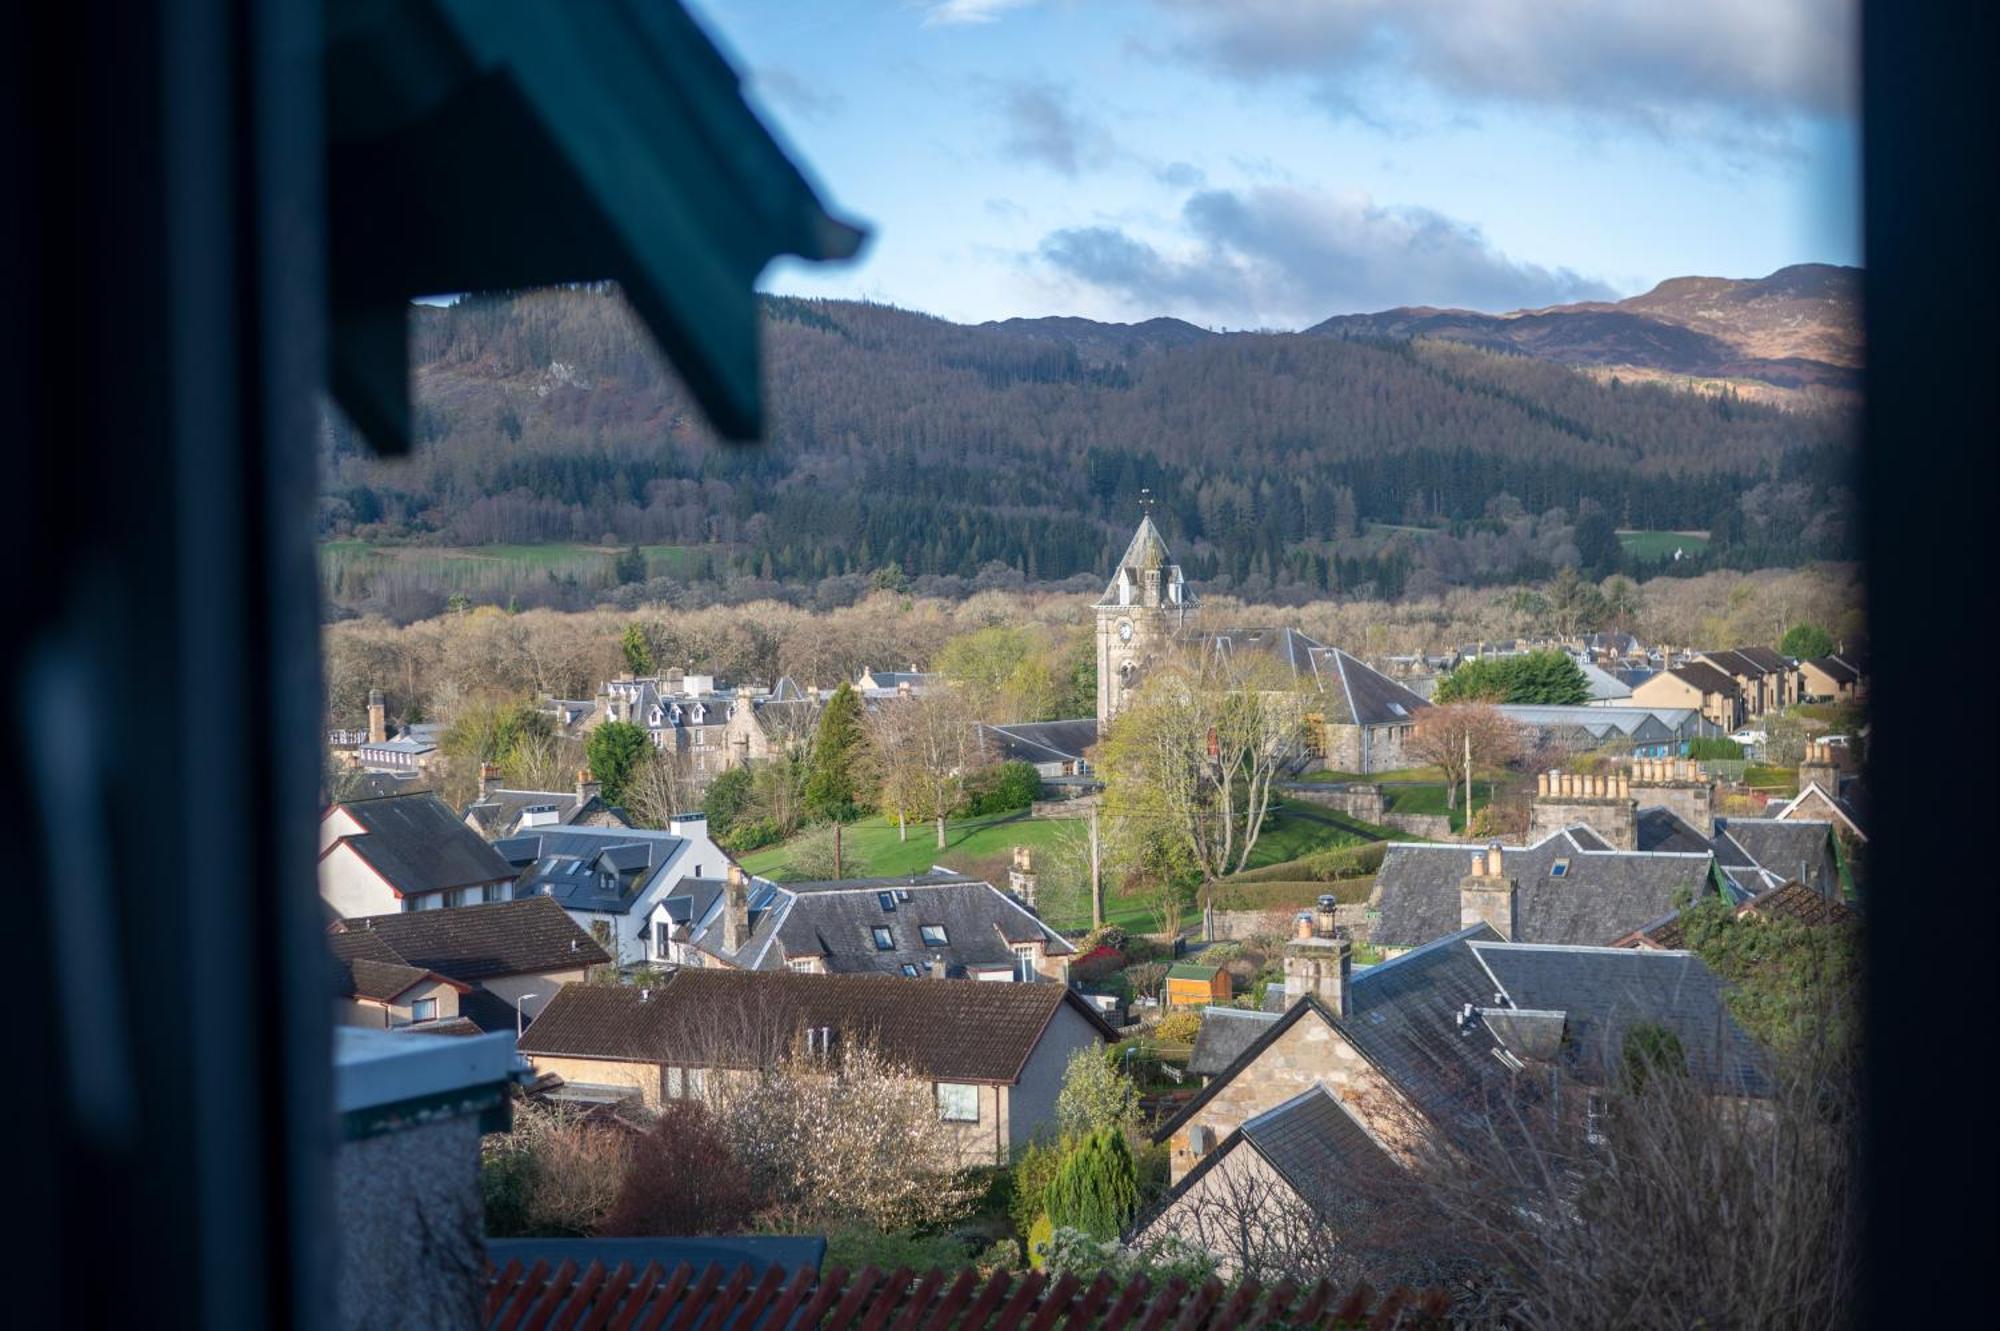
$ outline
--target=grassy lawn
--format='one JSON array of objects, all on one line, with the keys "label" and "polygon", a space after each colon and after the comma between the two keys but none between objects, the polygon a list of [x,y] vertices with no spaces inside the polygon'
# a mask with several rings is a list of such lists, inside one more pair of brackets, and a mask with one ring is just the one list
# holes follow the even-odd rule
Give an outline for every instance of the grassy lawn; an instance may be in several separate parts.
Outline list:
[{"label": "grassy lawn", "polygon": [[[570,577],[587,586],[609,586],[615,581],[615,564],[624,547],[574,543],[506,544],[465,547],[382,545],[360,540],[339,540],[320,543],[321,578],[331,587],[358,576],[391,574],[420,579],[451,590],[495,592],[514,587],[529,578]],[[682,576],[691,566],[695,552],[691,547],[671,545],[640,546],[649,576]]]},{"label": "grassy lawn", "polygon": [[[848,825],[843,834],[843,873],[852,877],[882,877],[918,874],[938,865],[1004,885],[1014,846],[1044,850],[1064,839],[1088,835],[1084,819],[1037,819],[1014,816],[947,822],[947,848],[938,850],[932,826],[912,824],[907,841],[899,841],[895,823],[873,818]],[[1251,869],[1294,860],[1312,852],[1367,843],[1380,832],[1330,811],[1309,808],[1296,815],[1281,801],[1275,801],[1273,814],[1251,855]],[[1128,895],[1107,882],[1106,911],[1108,921],[1130,931],[1153,932],[1159,928],[1150,899],[1144,895]],[[742,855],[738,859],[750,873],[784,880],[793,851],[789,842]],[[1045,912],[1049,923],[1059,929],[1085,929],[1090,923],[1087,900],[1066,908],[1053,906]]]},{"label": "grassy lawn", "polygon": [[[1463,805],[1448,808],[1447,787],[1441,782],[1431,784],[1395,786],[1384,791],[1388,811],[1396,813],[1440,815],[1449,813],[1450,824],[1454,831],[1463,831],[1465,817]],[[1475,779],[1473,783],[1472,802],[1475,811],[1491,802],[1494,784]]]},{"label": "grassy lawn", "polygon": [[1652,561],[1671,557],[1675,549],[1680,548],[1690,555],[1705,552],[1709,539],[1706,534],[1660,530],[1626,530],[1616,533],[1625,552],[1641,560]]},{"label": "grassy lawn", "polygon": [[1765,765],[1753,764],[1746,766],[1742,779],[1744,785],[1763,789],[1775,788],[1795,793],[1797,788],[1797,774],[1795,769]]}]

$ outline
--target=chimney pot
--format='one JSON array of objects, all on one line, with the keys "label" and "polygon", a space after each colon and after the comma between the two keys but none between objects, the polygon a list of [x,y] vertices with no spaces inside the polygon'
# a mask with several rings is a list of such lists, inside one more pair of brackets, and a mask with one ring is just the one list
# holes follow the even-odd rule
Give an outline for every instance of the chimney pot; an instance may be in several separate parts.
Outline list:
[{"label": "chimney pot", "polygon": [[1295,922],[1295,936],[1302,941],[1314,937],[1314,925],[1311,916],[1305,912],[1301,912]]},{"label": "chimney pot", "polygon": [[1502,846],[1497,840],[1489,845],[1486,854],[1486,870],[1487,876],[1496,878],[1502,876],[1503,870],[1503,853]]}]

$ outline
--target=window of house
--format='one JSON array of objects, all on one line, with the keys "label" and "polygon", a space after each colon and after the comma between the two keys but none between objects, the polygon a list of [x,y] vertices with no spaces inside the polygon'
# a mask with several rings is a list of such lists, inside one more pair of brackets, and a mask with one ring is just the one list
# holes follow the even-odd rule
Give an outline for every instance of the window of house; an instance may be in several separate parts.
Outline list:
[{"label": "window of house", "polygon": [[706,1090],[705,1068],[694,1068],[668,1067],[665,1071],[664,1096],[671,1100],[697,1098],[703,1096]]},{"label": "window of house", "polygon": [[663,958],[669,953],[671,927],[668,921],[656,921],[654,927],[654,948],[656,957]]},{"label": "window of house", "polygon": [[947,931],[943,925],[922,925],[919,930],[923,942],[926,946],[937,947],[943,947],[948,945]]},{"label": "window of house", "polygon": [[896,908],[896,899],[892,891],[882,891],[877,894],[880,907],[884,912],[894,912]]},{"label": "window of house", "polygon": [[943,1121],[973,1123],[979,1122],[979,1101],[978,1086],[971,1084],[937,1083],[937,1095],[940,1115]]},{"label": "window of house", "polygon": [[788,958],[785,963],[788,970],[801,973],[812,973],[815,969],[815,959],[808,957],[802,958]]},{"label": "window of house", "polygon": [[590,929],[592,936],[607,952],[611,950],[612,940],[612,927],[610,921],[598,919],[591,922]]},{"label": "window of house", "polygon": [[877,926],[870,929],[874,945],[877,950],[893,950],[894,946],[893,935],[891,929],[885,926]]},{"label": "window of house", "polygon": [[903,963],[900,969],[903,975],[914,978],[921,976],[921,969],[914,963]]},{"label": "window of house", "polygon": [[1024,982],[1029,982],[1037,978],[1034,949],[1030,947],[1015,947],[1015,979]]},{"label": "window of house", "polygon": [[1553,862],[1550,869],[1550,877],[1555,878],[1565,877],[1570,867],[1570,860],[1566,857],[1560,857]]},{"label": "window of house", "polygon": [[414,1000],[411,1005],[411,1021],[416,1022],[422,1022],[435,1020],[437,1016],[438,1000],[434,997]]}]

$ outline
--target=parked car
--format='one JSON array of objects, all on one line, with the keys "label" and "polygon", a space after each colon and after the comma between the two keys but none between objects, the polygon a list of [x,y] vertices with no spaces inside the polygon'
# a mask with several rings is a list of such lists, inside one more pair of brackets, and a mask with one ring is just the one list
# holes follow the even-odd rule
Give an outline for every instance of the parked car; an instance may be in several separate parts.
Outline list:
[{"label": "parked car", "polygon": [[1766,731],[1756,729],[1746,728],[1733,733],[1727,737],[1733,742],[1746,747],[1757,747],[1767,743],[1769,737]]}]

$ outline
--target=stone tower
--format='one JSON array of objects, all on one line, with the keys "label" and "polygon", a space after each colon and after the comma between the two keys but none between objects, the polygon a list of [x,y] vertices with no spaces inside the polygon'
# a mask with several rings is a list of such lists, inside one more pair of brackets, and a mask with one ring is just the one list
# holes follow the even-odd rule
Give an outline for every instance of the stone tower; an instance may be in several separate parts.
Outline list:
[{"label": "stone tower", "polygon": [[1096,608],[1097,619],[1097,726],[1100,737],[1128,701],[1148,665],[1159,657],[1184,626],[1186,614],[1195,600],[1148,512],[1143,517]]}]

